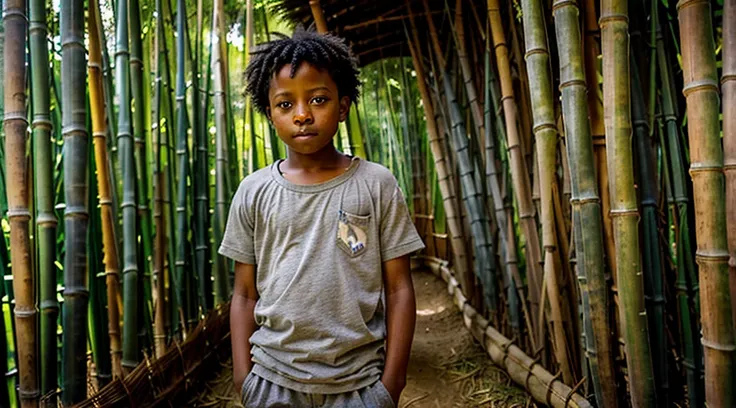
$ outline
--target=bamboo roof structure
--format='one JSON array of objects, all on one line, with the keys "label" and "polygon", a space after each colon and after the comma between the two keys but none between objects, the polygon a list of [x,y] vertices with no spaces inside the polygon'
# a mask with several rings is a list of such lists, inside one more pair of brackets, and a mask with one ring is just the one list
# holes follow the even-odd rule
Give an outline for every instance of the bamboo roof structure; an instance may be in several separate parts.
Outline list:
[{"label": "bamboo roof structure", "polygon": [[[409,15],[404,1],[386,1],[364,0],[349,1],[339,0],[319,0],[327,25],[328,31],[346,39],[359,61],[359,66],[364,66],[383,58],[402,56],[410,56],[403,24],[409,25]],[[272,2],[272,10],[283,15],[291,22],[307,27],[314,22],[309,0],[283,0]],[[431,13],[438,25],[445,10],[445,2],[434,0],[429,2]],[[413,0],[410,2],[415,15],[421,23],[420,30],[425,26],[424,12],[419,12],[423,7],[421,1]],[[484,11],[480,8],[472,11],[476,16]]]}]

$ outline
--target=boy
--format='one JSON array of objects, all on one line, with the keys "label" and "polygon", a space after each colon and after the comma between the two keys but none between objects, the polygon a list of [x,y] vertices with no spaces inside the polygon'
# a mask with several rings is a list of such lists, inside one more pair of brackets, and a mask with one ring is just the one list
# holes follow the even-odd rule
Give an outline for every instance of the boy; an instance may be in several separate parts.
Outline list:
[{"label": "boy", "polygon": [[284,37],[258,47],[246,71],[247,90],[257,110],[265,113],[288,148],[288,157],[253,173],[242,181],[232,201],[227,225],[219,253],[236,261],[234,292],[231,307],[231,333],[234,383],[241,389],[244,407],[395,407],[406,381],[406,373],[415,323],[415,302],[408,255],[425,247],[413,226],[402,194],[393,175],[385,167],[337,152],[331,140],[358,96],[359,79],[354,56],[339,38],[298,29],[292,38]]}]

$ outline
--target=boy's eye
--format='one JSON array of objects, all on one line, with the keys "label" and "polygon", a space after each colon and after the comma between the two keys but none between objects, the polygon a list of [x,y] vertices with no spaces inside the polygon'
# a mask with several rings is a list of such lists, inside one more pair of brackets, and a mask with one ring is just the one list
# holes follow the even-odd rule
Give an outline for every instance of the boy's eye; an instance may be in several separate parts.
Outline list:
[{"label": "boy's eye", "polygon": [[285,101],[283,101],[276,104],[276,107],[283,109],[288,109],[292,106],[291,102]]},{"label": "boy's eye", "polygon": [[319,97],[314,97],[312,100],[312,102],[318,105],[325,103],[327,100],[327,98],[326,97],[318,96]]}]

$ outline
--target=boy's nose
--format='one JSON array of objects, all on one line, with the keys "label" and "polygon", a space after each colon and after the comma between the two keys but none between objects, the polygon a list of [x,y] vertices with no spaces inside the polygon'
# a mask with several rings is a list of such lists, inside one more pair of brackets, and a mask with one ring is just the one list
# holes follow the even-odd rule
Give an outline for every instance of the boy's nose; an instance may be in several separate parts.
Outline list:
[{"label": "boy's nose", "polygon": [[300,126],[313,123],[313,118],[311,112],[307,109],[298,109],[295,114],[293,119],[294,123]]}]

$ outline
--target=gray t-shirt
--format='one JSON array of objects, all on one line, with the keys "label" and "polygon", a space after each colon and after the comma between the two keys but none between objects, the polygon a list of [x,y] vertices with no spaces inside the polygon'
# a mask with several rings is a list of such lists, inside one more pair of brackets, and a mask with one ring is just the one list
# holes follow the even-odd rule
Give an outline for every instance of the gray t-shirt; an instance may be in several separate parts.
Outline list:
[{"label": "gray t-shirt", "polygon": [[320,184],[300,185],[289,182],[278,172],[278,162],[255,172],[243,180],[233,198],[225,233],[218,253],[242,263],[256,265],[256,283],[259,296],[254,313],[259,328],[250,338],[255,374],[281,386],[305,393],[340,393],[363,388],[380,379],[385,359],[384,341],[386,336],[382,262],[422,249],[424,245],[412,222],[402,193],[394,176],[383,166],[354,157],[347,172]]}]

